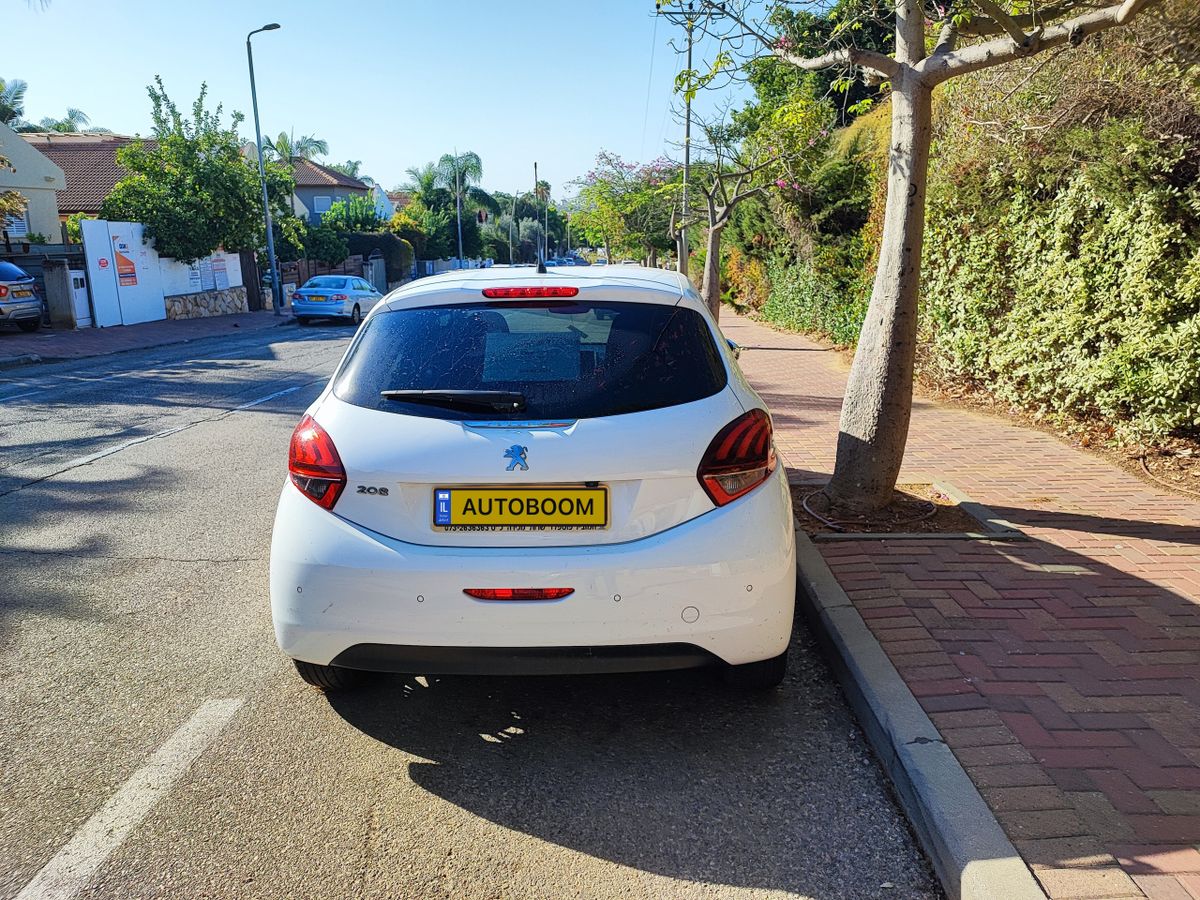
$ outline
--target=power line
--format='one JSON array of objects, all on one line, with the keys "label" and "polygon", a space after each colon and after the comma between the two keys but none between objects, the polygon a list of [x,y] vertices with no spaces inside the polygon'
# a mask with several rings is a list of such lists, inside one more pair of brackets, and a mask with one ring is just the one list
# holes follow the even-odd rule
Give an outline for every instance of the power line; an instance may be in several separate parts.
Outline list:
[{"label": "power line", "polygon": [[651,44],[646,96],[639,156],[639,160],[645,158],[645,144],[651,93],[653,81],[654,60],[657,43],[657,34],[658,14],[653,17],[654,24]]}]

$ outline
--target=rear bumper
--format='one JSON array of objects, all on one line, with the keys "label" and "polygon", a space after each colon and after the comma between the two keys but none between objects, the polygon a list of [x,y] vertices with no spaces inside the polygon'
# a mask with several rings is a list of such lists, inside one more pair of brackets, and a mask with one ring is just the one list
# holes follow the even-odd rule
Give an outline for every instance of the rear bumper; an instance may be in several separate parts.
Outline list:
[{"label": "rear bumper", "polygon": [[[406,671],[418,663],[428,672],[439,654],[457,668],[502,664],[514,672],[538,672],[547,662],[517,651],[556,648],[551,656],[596,655],[597,648],[612,648],[609,671],[664,668],[660,662],[614,649],[684,644],[677,668],[719,660],[742,665],[782,654],[790,640],[795,598],[795,551],[790,499],[781,466],[766,484],[740,500],[648,538],[621,544],[574,547],[473,548],[425,546],[396,541],[321,510],[287,483],[277,513],[271,551],[271,603],[277,641],[287,655],[312,663]],[[484,602],[463,595],[464,587],[570,586],[575,593],[554,602]]]},{"label": "rear bumper", "polygon": [[0,301],[0,323],[11,323],[33,319],[40,319],[42,313],[40,300],[36,297],[30,300],[10,301]]},{"label": "rear bumper", "polygon": [[719,658],[696,646],[682,643],[622,646],[575,646],[538,648],[516,647],[433,647],[380,644],[358,644],[343,651],[332,661],[333,665],[353,669],[397,673],[435,675],[542,675],[597,674],[673,670],[706,667],[721,664]]},{"label": "rear bumper", "polygon": [[293,299],[291,305],[293,316],[324,317],[349,317],[353,308],[353,303],[333,302],[323,302],[313,303],[300,301]]}]

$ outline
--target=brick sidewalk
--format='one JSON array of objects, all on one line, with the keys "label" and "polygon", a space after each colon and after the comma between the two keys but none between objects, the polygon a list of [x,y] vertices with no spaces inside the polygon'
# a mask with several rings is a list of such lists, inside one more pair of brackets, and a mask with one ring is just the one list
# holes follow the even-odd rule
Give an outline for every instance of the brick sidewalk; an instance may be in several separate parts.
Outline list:
[{"label": "brick sidewalk", "polygon": [[29,334],[13,330],[0,330],[0,359],[34,354],[46,360],[82,358],[129,350],[144,349],[208,337],[261,330],[292,321],[289,316],[277,317],[269,310],[259,312],[181,320],[167,320],[128,326],[66,330],[44,328],[37,332]]},{"label": "brick sidewalk", "polygon": [[[833,572],[1050,897],[1200,899],[1200,502],[1155,489],[1098,457],[1072,448],[1054,438],[1000,418],[954,409],[918,397],[901,481],[947,480],[1031,536],[1028,543],[937,539],[822,542],[817,545]],[[743,347],[742,368],[774,412],[778,446],[787,464],[818,479],[831,470],[846,368],[834,353],[803,337],[778,332],[723,312],[723,331]]]}]

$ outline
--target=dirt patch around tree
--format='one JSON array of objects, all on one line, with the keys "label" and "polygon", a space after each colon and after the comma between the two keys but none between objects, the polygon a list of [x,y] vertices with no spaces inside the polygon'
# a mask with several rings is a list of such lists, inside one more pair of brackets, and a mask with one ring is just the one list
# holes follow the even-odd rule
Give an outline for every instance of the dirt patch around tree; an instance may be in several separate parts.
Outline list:
[{"label": "dirt patch around tree", "polygon": [[809,535],[838,535],[951,534],[955,535],[988,533],[989,527],[969,513],[950,495],[933,484],[926,483],[897,485],[892,502],[882,510],[869,516],[856,515],[831,506],[818,485],[809,484],[790,485],[796,524]]}]

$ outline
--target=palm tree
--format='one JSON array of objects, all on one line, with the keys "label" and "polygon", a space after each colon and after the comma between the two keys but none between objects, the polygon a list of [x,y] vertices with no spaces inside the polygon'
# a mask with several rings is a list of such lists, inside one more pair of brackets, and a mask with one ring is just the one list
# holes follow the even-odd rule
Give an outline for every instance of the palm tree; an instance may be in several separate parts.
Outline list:
[{"label": "palm tree", "polygon": [[406,170],[410,180],[400,187],[403,190],[411,192],[422,204],[427,209],[432,208],[434,193],[439,185],[439,174],[438,167],[431,162],[419,167],[411,167]]},{"label": "palm tree", "polygon": [[0,122],[15,127],[20,124],[24,111],[24,96],[27,89],[27,83],[19,79],[13,79],[6,81],[0,78]]},{"label": "palm tree", "polygon": [[65,118],[57,119],[50,117],[45,117],[39,122],[38,126],[41,130],[68,133],[77,133],[90,125],[90,119],[83,111],[76,108],[68,108]]},{"label": "palm tree", "polygon": [[304,135],[297,139],[293,132],[281,132],[273,142],[269,138],[264,142],[265,146],[275,153],[280,160],[291,161],[297,159],[311,160],[317,156],[325,155],[329,152],[327,141],[310,135]]},{"label": "palm tree", "polygon": [[482,162],[478,154],[470,151],[458,155],[448,154],[443,155],[435,167],[437,185],[446,188],[457,203],[465,207],[469,206],[468,200],[473,202],[475,207],[485,207],[495,213],[499,213],[499,207],[494,198],[479,186],[482,176]]},{"label": "palm tree", "polygon": [[542,180],[538,180],[535,187],[535,196],[537,201],[543,204],[549,202],[551,191],[551,187],[548,181]]}]

